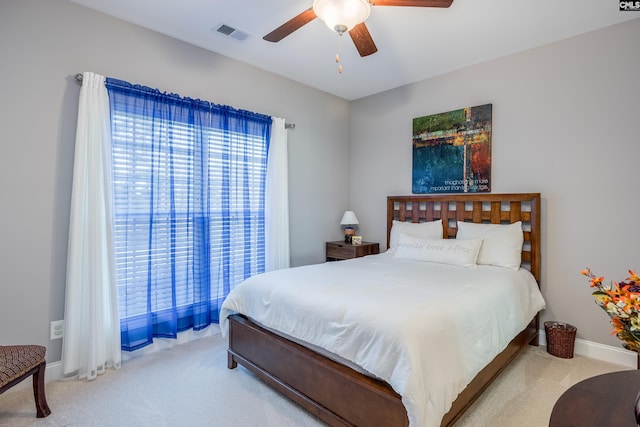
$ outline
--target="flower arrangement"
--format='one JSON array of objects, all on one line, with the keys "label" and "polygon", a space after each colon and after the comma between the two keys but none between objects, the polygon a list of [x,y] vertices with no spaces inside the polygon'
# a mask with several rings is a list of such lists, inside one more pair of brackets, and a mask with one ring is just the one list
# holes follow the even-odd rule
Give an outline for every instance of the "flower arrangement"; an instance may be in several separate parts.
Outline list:
[{"label": "flower arrangement", "polygon": [[580,273],[590,279],[590,287],[595,289],[592,295],[596,298],[596,303],[606,311],[610,318],[610,321],[613,327],[612,334],[616,334],[619,339],[623,341],[623,346],[628,349],[640,352],[640,277],[632,270],[628,271],[630,276],[621,282],[614,282],[608,286],[603,285],[604,277],[596,277],[588,267]]}]

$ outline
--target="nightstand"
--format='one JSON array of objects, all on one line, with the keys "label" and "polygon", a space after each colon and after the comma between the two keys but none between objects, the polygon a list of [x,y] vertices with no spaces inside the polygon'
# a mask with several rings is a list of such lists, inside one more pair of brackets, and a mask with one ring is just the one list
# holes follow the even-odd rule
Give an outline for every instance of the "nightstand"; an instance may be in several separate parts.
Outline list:
[{"label": "nightstand", "polygon": [[345,243],[344,241],[333,241],[329,242],[326,242],[326,261],[333,261],[351,259],[379,253],[379,243],[367,242],[363,242],[359,245],[353,245],[349,243]]}]

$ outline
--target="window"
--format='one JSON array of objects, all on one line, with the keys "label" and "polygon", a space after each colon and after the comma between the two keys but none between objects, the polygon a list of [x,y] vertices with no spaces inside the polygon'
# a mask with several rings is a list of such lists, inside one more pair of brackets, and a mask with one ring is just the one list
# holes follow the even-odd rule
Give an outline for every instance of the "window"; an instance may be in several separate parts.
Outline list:
[{"label": "window", "polygon": [[114,243],[123,350],[134,350],[151,343],[154,336],[176,337],[177,332],[192,328],[197,330],[219,321],[219,308],[231,288],[250,276],[265,271],[264,202],[266,167],[271,117],[168,94],[113,79],[106,79],[110,99],[114,206]]}]

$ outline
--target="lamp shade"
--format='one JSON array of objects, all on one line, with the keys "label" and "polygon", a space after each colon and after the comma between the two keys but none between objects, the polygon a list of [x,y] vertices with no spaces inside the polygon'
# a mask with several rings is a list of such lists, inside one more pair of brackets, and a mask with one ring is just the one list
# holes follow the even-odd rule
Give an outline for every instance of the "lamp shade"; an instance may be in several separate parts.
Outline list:
[{"label": "lamp shade", "polygon": [[350,225],[359,224],[359,222],[354,212],[352,211],[345,211],[345,212],[340,223],[342,225]]},{"label": "lamp shade", "polygon": [[367,0],[314,0],[313,5],[313,10],[318,17],[332,30],[342,33],[350,30],[355,26],[363,22],[369,17],[370,11],[370,7]]}]

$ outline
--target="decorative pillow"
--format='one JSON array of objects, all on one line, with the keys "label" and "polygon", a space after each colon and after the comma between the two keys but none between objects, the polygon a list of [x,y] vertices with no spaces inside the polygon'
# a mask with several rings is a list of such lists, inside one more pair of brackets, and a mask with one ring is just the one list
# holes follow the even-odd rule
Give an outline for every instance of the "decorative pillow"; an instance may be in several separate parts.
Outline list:
[{"label": "decorative pillow", "polygon": [[481,239],[458,240],[456,239],[424,239],[401,233],[398,240],[398,244],[396,248],[395,257],[413,260],[448,264],[465,267],[476,267],[476,261],[482,243]]},{"label": "decorative pillow", "polygon": [[476,264],[491,265],[507,268],[514,270],[519,270],[521,263],[521,254],[524,240],[521,221],[516,222],[508,225],[496,224],[480,224],[460,221],[457,224],[458,229],[456,239],[477,239],[479,238],[483,240]]},{"label": "decorative pillow", "polygon": [[405,222],[394,220],[392,222],[392,226],[390,234],[390,251],[394,251],[398,243],[399,235],[402,233],[412,236],[428,239],[442,239],[443,235],[443,231],[442,220],[428,222],[418,223]]}]

